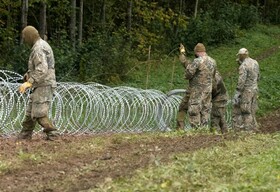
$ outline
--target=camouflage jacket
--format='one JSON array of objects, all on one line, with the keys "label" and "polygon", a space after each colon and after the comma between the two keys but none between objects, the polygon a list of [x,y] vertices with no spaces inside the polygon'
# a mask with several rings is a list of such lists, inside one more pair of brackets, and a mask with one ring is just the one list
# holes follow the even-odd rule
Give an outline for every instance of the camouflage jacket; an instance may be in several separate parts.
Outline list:
[{"label": "camouflage jacket", "polygon": [[28,69],[27,73],[28,77],[28,82],[32,83],[32,87],[34,88],[42,86],[47,86],[49,85],[53,87],[56,87],[55,67],[55,62],[53,53],[52,49],[48,43],[40,38],[36,41],[31,50],[31,55],[30,53],[28,64]]},{"label": "camouflage jacket", "polygon": [[258,90],[258,81],[260,77],[259,68],[258,62],[255,60],[248,57],[242,62],[239,68],[239,75],[237,87],[237,91],[242,92],[245,90],[243,89],[251,89]]},{"label": "camouflage jacket", "polygon": [[216,61],[212,58],[206,55],[205,56],[196,58],[190,63],[186,66],[185,75],[186,79],[189,79],[189,83],[190,89],[194,89],[192,88],[199,89],[205,92],[211,92],[212,90],[212,82],[214,79],[214,77],[216,69]]},{"label": "camouflage jacket", "polygon": [[222,78],[219,72],[217,71],[216,70],[215,77],[215,81],[213,81],[212,98],[212,102],[225,101],[226,103],[228,99],[227,90],[224,83]]}]

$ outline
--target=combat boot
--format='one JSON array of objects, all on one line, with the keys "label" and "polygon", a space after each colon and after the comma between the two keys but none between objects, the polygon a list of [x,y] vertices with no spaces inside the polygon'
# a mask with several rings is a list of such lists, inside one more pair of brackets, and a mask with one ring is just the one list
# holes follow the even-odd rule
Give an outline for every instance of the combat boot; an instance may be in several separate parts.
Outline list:
[{"label": "combat boot", "polygon": [[52,132],[48,132],[47,134],[46,132],[45,140],[47,140],[51,141],[55,140],[55,138],[59,135],[57,134]]},{"label": "combat boot", "polygon": [[55,136],[56,138],[57,136],[58,135],[52,132],[58,130],[56,128],[48,127],[49,128],[44,128],[43,131],[46,135],[45,139],[48,140],[52,140],[50,141],[54,140]]},{"label": "combat boot", "polygon": [[33,131],[22,130],[17,137],[18,140],[31,140],[32,138],[32,133]]},{"label": "combat boot", "polygon": [[183,121],[177,121],[177,125],[176,130],[179,131],[181,130],[184,131],[185,126]]},{"label": "combat boot", "polygon": [[53,140],[53,139],[56,135],[52,132],[57,130],[47,116],[39,118],[38,117],[38,122],[43,128],[43,133],[47,134],[46,135],[46,138],[44,139],[49,140]]},{"label": "combat boot", "polygon": [[227,127],[221,127],[221,133],[224,134],[228,132],[228,131]]}]

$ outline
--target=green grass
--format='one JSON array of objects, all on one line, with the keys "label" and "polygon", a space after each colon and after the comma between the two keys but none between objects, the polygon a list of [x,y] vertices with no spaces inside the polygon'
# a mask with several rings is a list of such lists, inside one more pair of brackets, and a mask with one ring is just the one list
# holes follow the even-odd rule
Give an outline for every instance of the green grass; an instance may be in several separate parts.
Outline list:
[{"label": "green grass", "polygon": [[9,171],[9,170],[11,166],[11,162],[8,162],[0,160],[0,174],[4,173],[8,171]]},{"label": "green grass", "polygon": [[[268,48],[280,46],[280,26],[266,26],[260,25],[249,31],[242,31],[240,37],[233,42],[228,44],[221,45],[217,47],[207,47],[207,53],[217,61],[217,66],[223,77],[227,87],[230,96],[232,97],[237,84],[238,72],[238,66],[236,63],[236,54],[240,48],[245,47],[249,50],[250,56],[255,59],[258,58],[263,58],[258,61],[260,66],[261,78],[259,85],[260,92],[259,99],[259,104],[260,110],[258,111],[258,115],[262,115],[280,107],[279,81],[278,74],[280,70],[279,62],[280,50],[279,47],[275,53],[267,52]],[[166,93],[173,89],[183,89],[187,87],[187,82],[184,78],[184,70],[179,61],[177,54],[172,57],[162,56],[162,59],[158,60],[152,60],[148,62],[137,63],[128,75],[128,81],[123,83],[123,85],[137,87],[145,89],[156,89]],[[266,57],[260,57],[266,54]],[[176,50],[172,52],[176,54]],[[189,49],[189,53],[193,52]]]},{"label": "green grass", "polygon": [[184,154],[173,157],[173,162],[164,166],[152,167],[138,171],[136,175],[130,179],[124,179],[116,181],[109,180],[100,186],[98,190],[91,191],[120,191],[124,192],[137,191],[210,191],[273,191],[280,191],[280,133],[272,135],[252,135],[241,136],[239,140],[235,141],[228,141],[219,146],[200,150],[190,154]]}]

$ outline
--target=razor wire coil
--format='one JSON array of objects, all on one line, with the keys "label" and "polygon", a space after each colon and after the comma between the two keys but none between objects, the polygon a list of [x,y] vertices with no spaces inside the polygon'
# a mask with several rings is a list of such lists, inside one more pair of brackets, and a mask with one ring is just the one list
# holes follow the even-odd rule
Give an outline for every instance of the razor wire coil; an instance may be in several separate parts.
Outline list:
[{"label": "razor wire coil", "polygon": [[[53,97],[53,100],[50,107],[49,116],[60,133],[77,134],[90,134],[104,132],[134,132],[157,131],[168,131],[174,126],[178,109],[182,96],[178,94],[184,92],[184,90],[175,90],[167,94],[157,90],[145,90],[137,88],[123,86],[115,87],[111,87],[95,83],[82,84],[73,82],[59,82]],[[22,76],[14,72],[0,69],[0,135],[10,135],[21,131],[21,123],[25,115],[25,111],[29,94],[29,92],[22,94],[18,93],[19,82],[22,81]],[[35,132],[39,132],[41,128],[37,125]],[[189,127],[187,121],[185,126]]]},{"label": "razor wire coil", "polygon": [[[116,87],[110,87],[96,83],[91,83],[83,84],[72,82],[59,82],[53,97],[53,100],[50,107],[49,116],[58,129],[60,133],[81,134],[85,133],[114,132],[139,132],[157,130],[165,131],[169,129],[168,123],[172,122],[177,112],[178,105],[182,96],[174,96],[168,97],[163,93],[157,90],[146,90],[124,86]],[[25,111],[29,93],[21,94],[17,91],[23,76],[13,72],[5,70],[0,70],[0,134],[9,135],[20,131],[22,122],[25,115]],[[40,128],[36,128],[36,131],[40,131]]]}]

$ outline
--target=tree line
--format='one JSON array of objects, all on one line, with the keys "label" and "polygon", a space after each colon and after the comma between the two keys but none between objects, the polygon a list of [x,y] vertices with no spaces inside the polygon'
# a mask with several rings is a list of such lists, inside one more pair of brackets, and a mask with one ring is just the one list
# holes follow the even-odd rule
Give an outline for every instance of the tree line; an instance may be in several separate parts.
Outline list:
[{"label": "tree line", "polygon": [[184,42],[190,51],[197,42],[202,42],[208,45],[214,45],[231,41],[239,35],[240,31],[250,29],[258,23],[271,24],[280,24],[280,0],[191,0],[187,1],[179,0],[170,1],[162,0],[66,0],[1,0],[0,5],[0,68],[12,70],[22,74],[26,69],[26,64],[30,50],[22,44],[21,31],[26,25],[32,25],[38,29],[41,37],[49,41],[54,50],[58,79],[62,81],[96,81],[104,83],[120,79],[125,79],[125,75],[131,64],[139,61],[148,60],[151,50],[155,59],[163,56],[173,54],[179,43]]}]

